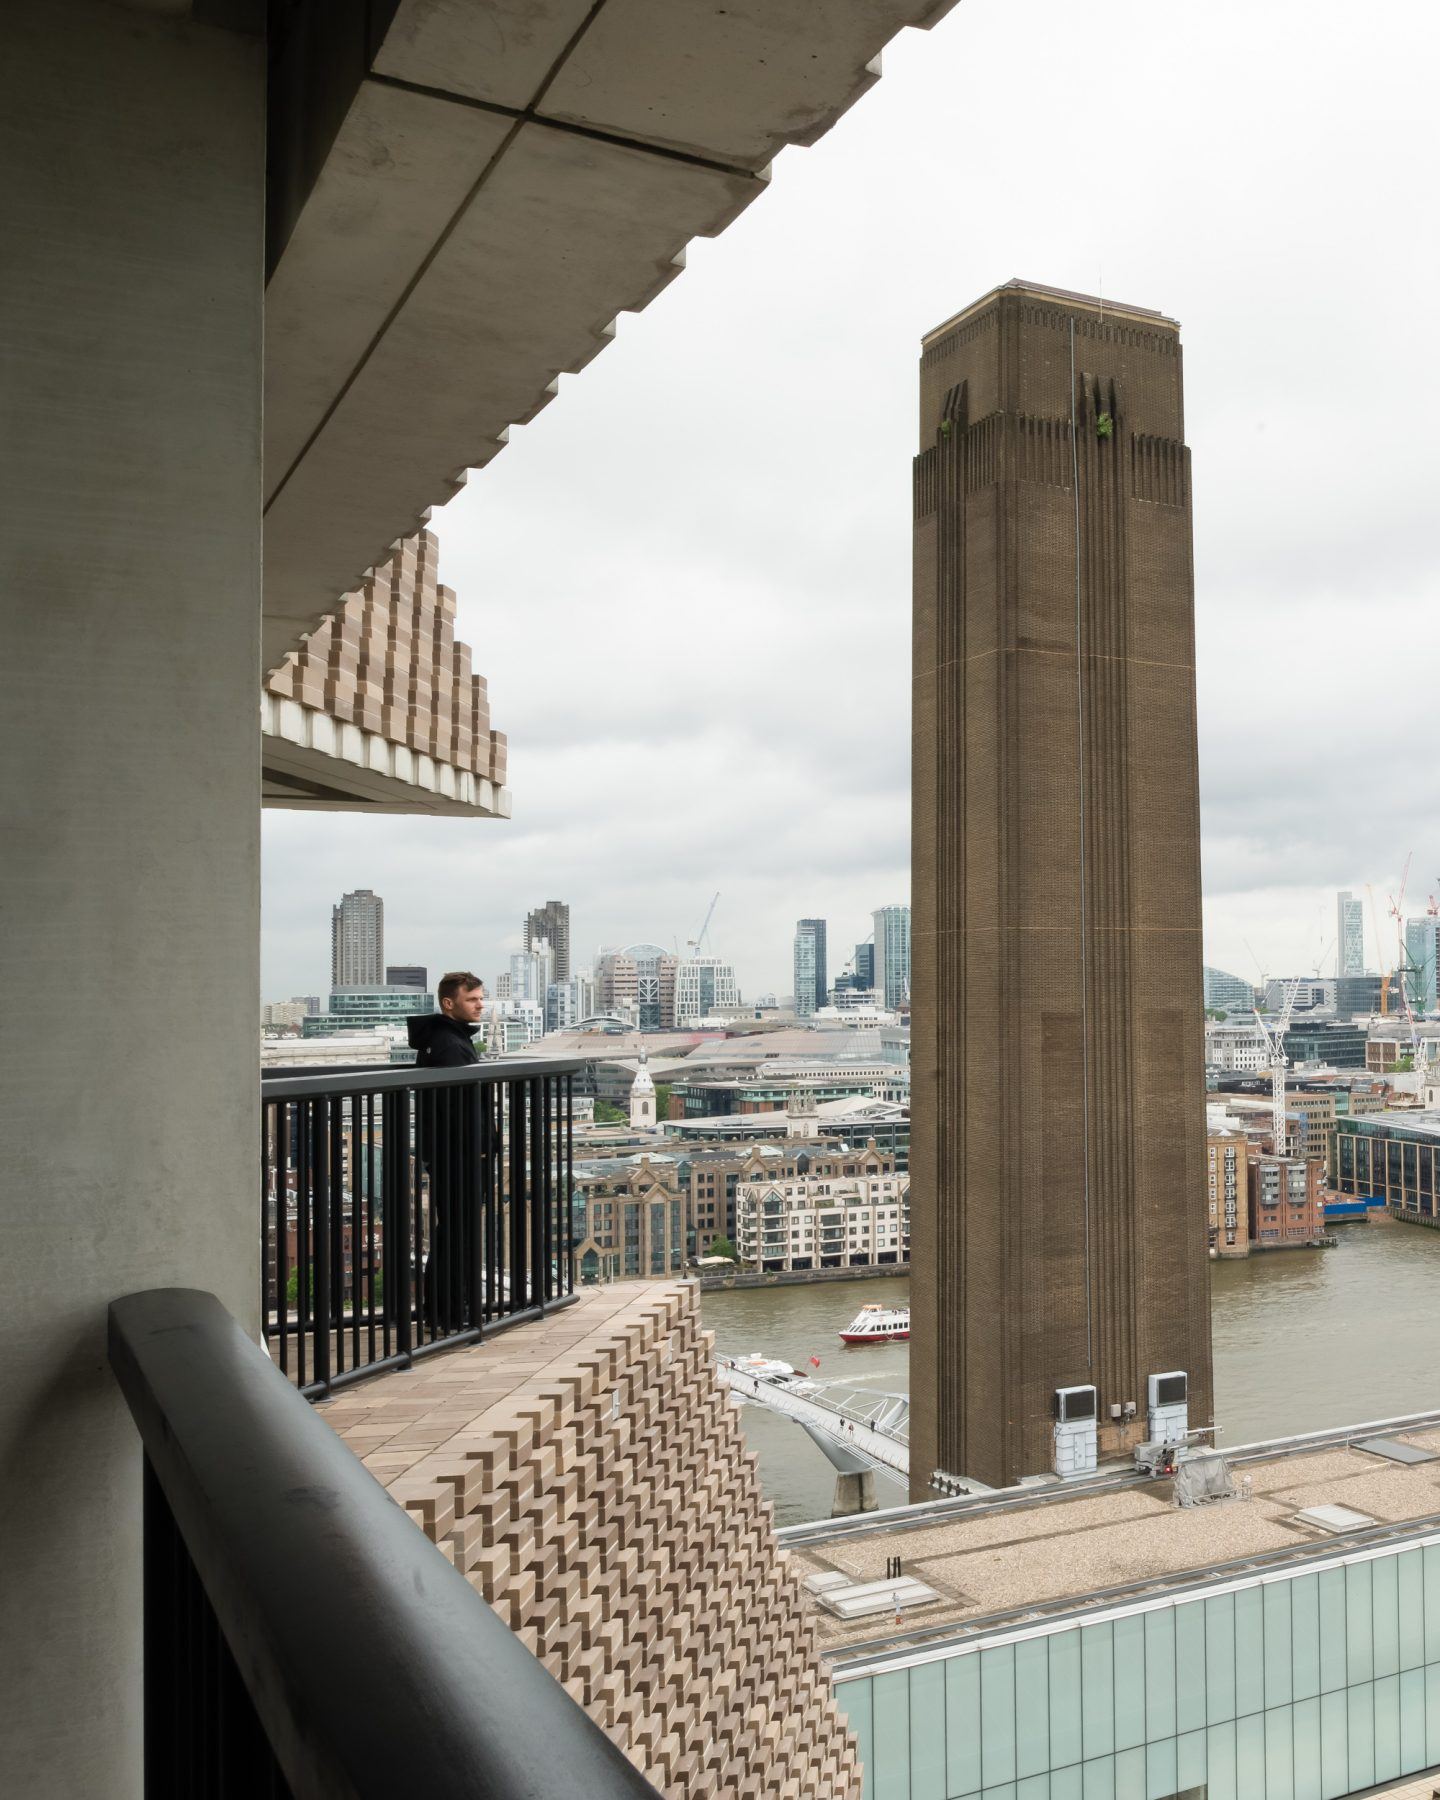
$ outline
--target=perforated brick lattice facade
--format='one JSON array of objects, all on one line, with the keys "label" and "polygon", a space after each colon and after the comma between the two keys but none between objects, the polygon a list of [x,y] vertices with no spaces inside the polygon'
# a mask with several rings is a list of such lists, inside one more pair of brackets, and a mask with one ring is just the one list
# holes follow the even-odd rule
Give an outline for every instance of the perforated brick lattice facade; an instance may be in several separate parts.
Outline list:
[{"label": "perforated brick lattice facade", "polygon": [[731,1405],[714,1378],[711,1339],[699,1327],[697,1291],[690,1285],[624,1284],[586,1292],[574,1306],[476,1347],[367,1383],[322,1405],[323,1415],[558,1679],[667,1797],[725,1796],[729,1800],[859,1800],[860,1772],[851,1739],[835,1710],[795,1580],[773,1542],[770,1513]]},{"label": "perforated brick lattice facade", "polygon": [[505,785],[508,740],[492,730],[485,677],[472,673],[472,649],[455,639],[456,595],[438,582],[438,539],[428,529],[402,541],[391,559],[378,569],[265,678],[265,690],[281,698],[294,700],[442,763]]}]

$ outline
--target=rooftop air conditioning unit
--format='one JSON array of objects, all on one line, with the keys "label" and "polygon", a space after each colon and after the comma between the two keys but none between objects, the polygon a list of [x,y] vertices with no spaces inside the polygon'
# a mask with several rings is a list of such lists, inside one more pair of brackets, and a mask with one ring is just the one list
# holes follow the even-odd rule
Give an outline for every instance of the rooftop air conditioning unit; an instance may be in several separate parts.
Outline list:
[{"label": "rooftop air conditioning unit", "polygon": [[1063,1479],[1081,1477],[1094,1473],[1097,1463],[1097,1390],[1089,1384],[1056,1389],[1054,1393],[1055,1424],[1053,1430],[1054,1454],[1053,1471]]},{"label": "rooftop air conditioning unit", "polygon": [[1183,1441],[1188,1431],[1188,1379],[1185,1371],[1172,1371],[1148,1376],[1148,1411],[1147,1422],[1149,1439],[1156,1443],[1177,1443]]},{"label": "rooftop air conditioning unit", "polygon": [[1150,1409],[1186,1403],[1188,1396],[1188,1378],[1184,1371],[1173,1371],[1167,1373],[1150,1375],[1148,1379],[1148,1404]]}]

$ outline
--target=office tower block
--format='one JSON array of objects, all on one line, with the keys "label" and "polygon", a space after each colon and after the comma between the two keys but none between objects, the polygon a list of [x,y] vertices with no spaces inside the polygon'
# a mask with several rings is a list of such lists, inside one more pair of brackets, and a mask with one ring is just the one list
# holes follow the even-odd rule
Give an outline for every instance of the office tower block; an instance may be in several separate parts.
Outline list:
[{"label": "office tower block", "polygon": [[1437,998],[1437,920],[1432,914],[1406,920],[1404,931],[1405,964],[1402,974],[1405,985],[1405,996],[1412,1010],[1423,1012],[1434,1011]]},{"label": "office tower block", "polygon": [[386,965],[385,981],[388,986],[422,990],[428,989],[428,971],[425,965]]},{"label": "office tower block", "polygon": [[1052,1467],[1056,1389],[1095,1387],[1101,1456],[1122,1455],[1144,1430],[1148,1376],[1184,1370],[1192,1426],[1212,1420],[1190,483],[1177,324],[1160,314],[1012,281],[927,336],[921,362],[921,449],[914,466],[913,953],[911,1492],[923,1497],[936,1468],[999,1485]]},{"label": "office tower block", "polygon": [[383,899],[370,889],[348,891],[332,909],[332,989],[352,989],[385,985]]},{"label": "office tower block", "polygon": [[527,949],[537,940],[545,939],[551,948],[553,963],[552,981],[562,983],[569,981],[571,972],[570,951],[570,908],[568,903],[552,899],[527,915],[524,931],[524,942]]},{"label": "office tower block", "polygon": [[1363,901],[1349,891],[1340,891],[1337,895],[1337,977],[1363,976],[1365,969]]},{"label": "office tower block", "polygon": [[876,954],[874,942],[867,942],[856,945],[854,961],[854,985],[862,989],[874,989],[876,984]]},{"label": "office tower block", "polygon": [[874,933],[873,961],[874,983],[881,1004],[891,1010],[909,1001],[911,977],[911,908],[904,905],[890,905],[878,909],[873,913]]},{"label": "office tower block", "polygon": [[797,1015],[808,1016],[828,1002],[828,976],[826,938],[826,921],[822,919],[801,919],[797,923],[794,945],[794,1004]]}]

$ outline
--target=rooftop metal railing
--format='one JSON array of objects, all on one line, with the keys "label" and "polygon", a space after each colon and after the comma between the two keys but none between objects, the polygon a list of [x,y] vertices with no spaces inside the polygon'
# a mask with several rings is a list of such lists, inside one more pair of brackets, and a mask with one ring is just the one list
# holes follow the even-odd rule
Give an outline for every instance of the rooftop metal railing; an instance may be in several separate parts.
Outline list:
[{"label": "rooftop metal railing", "polygon": [[306,1073],[267,1071],[262,1080],[262,1321],[267,1344],[278,1367],[310,1397],[441,1348],[479,1339],[487,1331],[537,1316],[573,1294],[569,1197],[573,1170],[572,1090],[577,1061],[497,1061],[454,1069],[348,1068]]},{"label": "rooftop metal railing", "polygon": [[371,1800],[414,1794],[430,1799],[657,1800],[655,1790],[417,1527],[211,1294],[166,1288],[127,1296],[109,1308],[109,1357],[144,1447],[144,1791],[148,1800]]}]

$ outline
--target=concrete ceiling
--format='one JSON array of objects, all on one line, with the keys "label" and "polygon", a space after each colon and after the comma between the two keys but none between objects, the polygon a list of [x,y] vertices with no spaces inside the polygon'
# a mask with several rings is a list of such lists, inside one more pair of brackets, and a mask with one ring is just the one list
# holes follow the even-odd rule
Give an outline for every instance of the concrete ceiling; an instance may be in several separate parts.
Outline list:
[{"label": "concrete ceiling", "polygon": [[642,309],[680,270],[689,238],[719,233],[765,186],[767,163],[783,144],[815,142],[878,76],[878,51],[904,25],[932,25],[954,0],[538,0],[402,0],[366,40],[324,60],[328,141],[313,158],[266,290],[266,665],[273,665],[330,606],[501,448],[508,425],[529,421],[552,396],[559,373],[579,371],[608,340],[617,313]]}]

